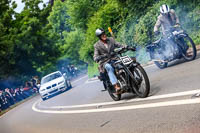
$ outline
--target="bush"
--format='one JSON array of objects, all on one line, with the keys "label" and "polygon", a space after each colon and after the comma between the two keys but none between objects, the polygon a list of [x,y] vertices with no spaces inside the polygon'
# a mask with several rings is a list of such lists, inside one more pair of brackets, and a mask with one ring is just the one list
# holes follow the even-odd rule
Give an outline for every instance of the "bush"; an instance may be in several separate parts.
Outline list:
[{"label": "bush", "polygon": [[89,63],[88,70],[88,74],[89,78],[91,78],[96,75],[99,75],[98,66],[98,64],[96,63],[91,63],[90,65]]}]

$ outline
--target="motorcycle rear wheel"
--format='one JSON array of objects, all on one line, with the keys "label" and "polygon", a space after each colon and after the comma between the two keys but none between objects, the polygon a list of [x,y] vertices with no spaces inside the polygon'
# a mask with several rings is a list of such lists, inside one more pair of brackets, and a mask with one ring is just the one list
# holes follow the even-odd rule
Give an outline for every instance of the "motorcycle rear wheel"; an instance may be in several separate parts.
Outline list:
[{"label": "motorcycle rear wheel", "polygon": [[[135,79],[133,79],[135,80],[131,79],[131,85],[133,90],[135,94],[141,98],[144,98],[148,96],[150,91],[150,84],[149,79],[145,71],[142,66],[138,65],[139,66],[136,66],[132,72]],[[144,81],[145,83],[145,87],[143,91],[140,90],[142,86],[142,82]],[[136,80],[137,82],[134,81]]]}]

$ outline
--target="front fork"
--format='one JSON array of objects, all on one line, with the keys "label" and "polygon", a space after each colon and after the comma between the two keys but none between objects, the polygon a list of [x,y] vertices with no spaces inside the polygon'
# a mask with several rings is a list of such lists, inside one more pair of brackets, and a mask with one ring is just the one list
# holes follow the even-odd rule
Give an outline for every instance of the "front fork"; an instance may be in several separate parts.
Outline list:
[{"label": "front fork", "polygon": [[[126,78],[128,82],[128,85],[131,85],[130,80],[133,80],[135,84],[135,86],[138,86],[140,83],[136,78],[134,74],[134,70],[132,70],[132,72],[129,70],[134,69],[139,65],[141,65],[139,63],[135,62],[131,64],[130,68],[126,67],[127,66],[124,67],[126,72],[127,72],[127,78]],[[140,75],[138,73],[135,74]]]}]

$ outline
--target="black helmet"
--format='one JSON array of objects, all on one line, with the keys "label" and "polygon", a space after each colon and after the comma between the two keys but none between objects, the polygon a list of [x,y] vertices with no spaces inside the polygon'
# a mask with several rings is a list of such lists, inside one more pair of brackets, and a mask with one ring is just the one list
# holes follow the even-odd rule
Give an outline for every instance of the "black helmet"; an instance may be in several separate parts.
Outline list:
[{"label": "black helmet", "polygon": [[104,29],[100,28],[96,29],[96,33],[95,31],[97,37],[99,37],[99,39],[102,34],[106,34],[105,33]]}]

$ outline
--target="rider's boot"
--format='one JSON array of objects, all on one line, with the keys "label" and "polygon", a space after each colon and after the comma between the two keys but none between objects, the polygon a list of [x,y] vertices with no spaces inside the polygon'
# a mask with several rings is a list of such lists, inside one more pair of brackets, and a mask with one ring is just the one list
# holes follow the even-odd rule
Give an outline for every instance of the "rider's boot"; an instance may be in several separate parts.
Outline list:
[{"label": "rider's boot", "polygon": [[117,82],[114,86],[115,90],[116,90],[116,94],[120,94],[121,93],[121,89],[118,83]]}]

